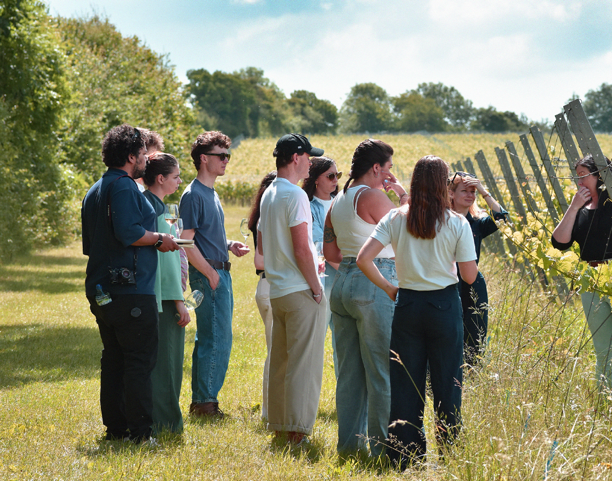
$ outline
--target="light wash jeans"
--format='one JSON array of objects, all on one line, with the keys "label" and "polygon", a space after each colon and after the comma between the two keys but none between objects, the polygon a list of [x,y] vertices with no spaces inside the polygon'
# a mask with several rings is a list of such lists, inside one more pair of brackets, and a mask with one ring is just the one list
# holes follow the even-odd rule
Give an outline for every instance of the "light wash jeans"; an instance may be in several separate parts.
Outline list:
[{"label": "light wash jeans", "polygon": [[596,355],[596,375],[597,381],[600,387],[605,386],[612,390],[612,309],[609,297],[605,296],[600,297],[597,293],[589,292],[581,293],[581,299],[587,322],[591,333]]},{"label": "light wash jeans", "polygon": [[[356,265],[355,258],[344,258],[338,269],[331,293],[331,307],[336,339],[338,362],[338,374],[336,396],[338,423],[338,453],[349,453],[366,449],[366,435],[369,440],[371,454],[376,457],[384,451],[381,443],[387,438],[390,404],[389,351],[394,304],[383,290],[371,283]],[[375,259],[375,263],[383,276],[396,286],[397,282],[394,259]]]},{"label": "light wash jeans", "polygon": [[194,267],[189,266],[189,276],[191,289],[200,291],[204,294],[204,298],[200,306],[196,310],[197,328],[192,359],[192,402],[218,402],[217,396],[223,385],[229,362],[232,343],[232,330],[233,298],[232,281],[230,273],[224,270],[217,270],[220,278],[217,288],[213,291],[210,287],[208,279]]}]

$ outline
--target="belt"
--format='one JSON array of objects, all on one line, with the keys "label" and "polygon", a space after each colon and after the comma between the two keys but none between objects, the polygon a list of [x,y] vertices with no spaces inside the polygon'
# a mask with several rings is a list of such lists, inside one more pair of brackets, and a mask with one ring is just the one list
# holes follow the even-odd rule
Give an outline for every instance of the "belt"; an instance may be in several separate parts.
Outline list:
[{"label": "belt", "polygon": [[599,265],[608,263],[608,260],[604,260],[600,261],[589,261],[588,264],[592,267],[596,267]]},{"label": "belt", "polygon": [[204,259],[214,268],[220,270],[225,270],[229,272],[231,268],[231,264],[229,261],[225,262],[218,261],[209,259]]}]

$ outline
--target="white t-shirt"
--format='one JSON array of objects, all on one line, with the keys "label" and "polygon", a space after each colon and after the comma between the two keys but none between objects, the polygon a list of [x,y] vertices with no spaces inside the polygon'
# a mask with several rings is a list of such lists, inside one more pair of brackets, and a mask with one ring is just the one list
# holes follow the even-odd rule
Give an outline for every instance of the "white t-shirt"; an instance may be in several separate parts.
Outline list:
[{"label": "white t-shirt", "polygon": [[328,200],[324,200],[319,198],[315,196],[313,196],[313,200],[315,200],[320,203],[323,207],[324,209],[324,218],[326,217],[329,210],[333,201],[333,198]]},{"label": "white t-shirt", "polygon": [[472,232],[469,224],[465,218],[447,209],[447,221],[436,234],[435,239],[422,239],[413,237],[407,230],[406,223],[406,206],[399,209],[394,209],[381,219],[371,237],[379,241],[385,246],[391,244],[396,256],[395,261],[399,287],[419,291],[439,290],[458,282],[456,262],[464,262],[476,260],[476,255]]},{"label": "white t-shirt", "polygon": [[318,264],[317,257],[312,237],[312,216],[308,196],[302,189],[283,178],[276,178],[266,190],[261,200],[261,214],[258,229],[262,234],[262,246],[266,278],[270,285],[270,299],[282,297],[292,293],[311,289],[298,267],[294,253],[290,228],[307,222],[307,234],[314,265]]}]

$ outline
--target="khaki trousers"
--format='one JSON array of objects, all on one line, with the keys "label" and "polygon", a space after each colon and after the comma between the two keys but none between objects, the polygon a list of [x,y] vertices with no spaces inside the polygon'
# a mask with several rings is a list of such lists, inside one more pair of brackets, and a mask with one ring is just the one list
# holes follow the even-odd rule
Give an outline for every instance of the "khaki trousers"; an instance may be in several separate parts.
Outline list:
[{"label": "khaki trousers", "polygon": [[268,396],[268,431],[290,431],[311,434],[316,418],[322,382],[324,351],[324,342],[326,330],[325,316],[327,299],[323,296],[321,303],[317,304],[312,295],[312,291],[308,289],[271,300],[273,314],[272,345],[270,356]]}]

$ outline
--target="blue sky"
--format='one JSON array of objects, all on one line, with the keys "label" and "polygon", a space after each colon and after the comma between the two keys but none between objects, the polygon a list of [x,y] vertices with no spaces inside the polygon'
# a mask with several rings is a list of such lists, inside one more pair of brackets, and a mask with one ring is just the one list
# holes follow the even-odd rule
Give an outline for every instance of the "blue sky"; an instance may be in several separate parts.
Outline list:
[{"label": "blue sky", "polygon": [[167,54],[180,80],[186,81],[186,70],[202,68],[230,72],[250,66],[259,68],[288,95],[296,89],[308,90],[340,107],[353,84],[373,81],[393,96],[414,88],[421,82],[440,82],[456,88],[477,107],[493,106],[500,110],[510,110],[534,120],[552,119],[574,92],[582,97],[587,91],[612,82],[612,2],[605,0],[388,0],[206,0],[202,1],[108,0],[86,3],[81,0],[45,0],[52,15],[86,16],[94,12],[105,16],[126,36],[136,35],[155,51]]}]

